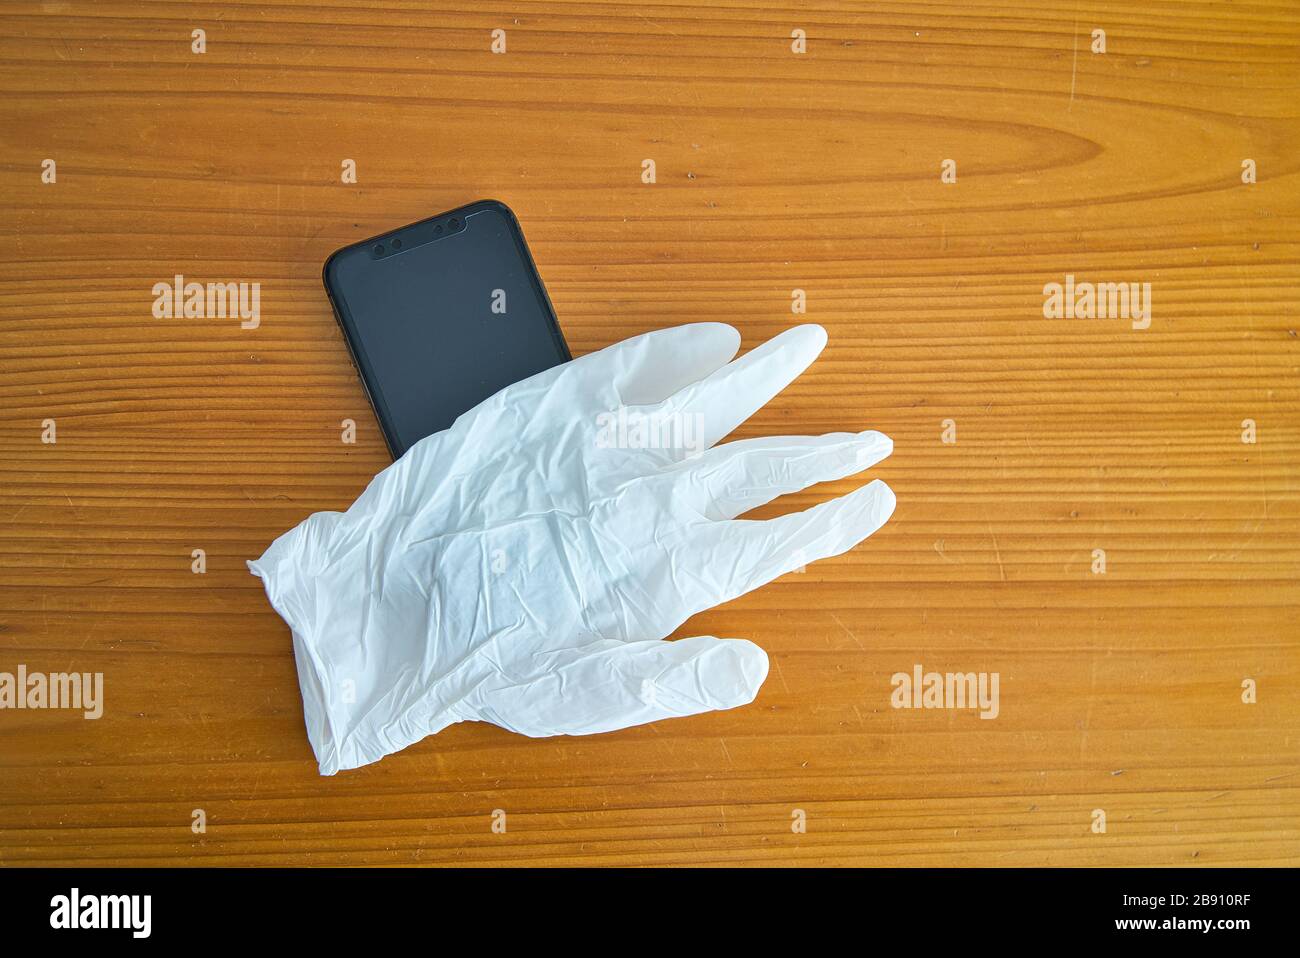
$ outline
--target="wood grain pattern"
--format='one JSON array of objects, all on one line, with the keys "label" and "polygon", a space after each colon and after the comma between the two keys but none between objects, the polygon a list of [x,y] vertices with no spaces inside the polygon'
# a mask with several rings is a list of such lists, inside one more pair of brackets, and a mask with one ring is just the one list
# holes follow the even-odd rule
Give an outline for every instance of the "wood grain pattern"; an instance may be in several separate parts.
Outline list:
[{"label": "wood grain pattern", "polygon": [[[1293,3],[819,3],[798,7],[712,3],[130,2],[6,2],[0,15],[0,669],[103,671],[108,704],[99,722],[61,711],[0,711],[0,862],[7,864],[1300,864],[1300,353],[1297,269],[1300,264],[1300,9]],[[324,257],[345,243],[484,196],[502,199],[517,211],[575,354],[662,325],[726,319],[753,345],[791,324],[791,289],[807,290],[809,317],[831,333],[823,358],[737,435],[876,427],[895,437],[895,456],[874,471],[898,492],[895,519],[862,547],[694,619],[679,633],[748,636],[770,651],[772,674],[753,706],[583,739],[527,740],[486,725],[458,725],[370,768],[320,779],[305,738],[289,636],[243,563],[312,511],[345,507],[387,457],[319,282]],[[1001,674],[1001,716],[890,708],[890,675],[924,667]],[[260,282],[262,324],[152,318],[152,285],[179,272],[194,280]],[[1065,278],[1152,283],[1152,324],[1043,318],[1043,285]],[[845,481],[786,499],[800,508],[854,485]],[[339,183],[342,159],[356,159],[359,183]],[[357,444],[340,443],[339,422],[359,423]],[[507,54],[488,51],[496,27],[507,30]],[[190,573],[194,548],[207,550],[207,574]],[[190,52],[192,29],[207,30],[207,53]],[[41,443],[42,420],[57,420],[57,444]],[[1257,161],[1258,183],[1242,184],[1242,159]],[[1107,31],[1107,53],[1090,52],[1092,29]],[[657,161],[657,183],[639,182],[644,158]],[[492,810],[507,810],[507,834],[490,831]],[[790,51],[793,28],[807,30],[807,53]],[[957,183],[939,182],[945,158],[957,160]],[[40,182],[44,158],[57,160],[57,183]],[[1241,703],[1245,678],[1258,682],[1258,703]],[[1091,833],[1093,809],[1107,811],[1107,833]],[[940,442],[942,420],[956,421],[958,442]],[[791,832],[793,809],[807,812],[807,834]],[[1258,443],[1241,442],[1245,418],[1257,421]],[[1093,549],[1106,550],[1107,573],[1092,574]]]}]

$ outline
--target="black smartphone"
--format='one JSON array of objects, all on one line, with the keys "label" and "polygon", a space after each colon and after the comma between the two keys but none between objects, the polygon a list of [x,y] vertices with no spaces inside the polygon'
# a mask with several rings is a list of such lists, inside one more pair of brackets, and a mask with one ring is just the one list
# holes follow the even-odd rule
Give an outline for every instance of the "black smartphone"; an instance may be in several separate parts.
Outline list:
[{"label": "black smartphone", "polygon": [[324,284],[392,456],[398,458],[420,439],[449,427],[457,417],[506,386],[572,359],[514,213],[500,201],[483,200],[337,250],[324,264]]}]

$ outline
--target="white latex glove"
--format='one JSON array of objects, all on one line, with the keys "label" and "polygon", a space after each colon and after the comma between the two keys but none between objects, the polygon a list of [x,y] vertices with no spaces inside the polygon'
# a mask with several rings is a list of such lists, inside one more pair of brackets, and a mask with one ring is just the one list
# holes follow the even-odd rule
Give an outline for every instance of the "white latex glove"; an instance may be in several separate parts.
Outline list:
[{"label": "white latex glove", "polygon": [[319,512],[278,538],[250,568],[292,630],[308,733],[323,775],[366,764],[463,720],[486,721],[529,736],[595,733],[752,702],[768,672],[767,654],[748,640],[705,637],[660,641],[693,614],[734,598],[811,561],[845,552],[874,532],[891,516],[896,498],[881,480],[805,511],[759,522],[734,517],[784,494],[859,472],[889,455],[893,443],[879,432],[751,439],[715,445],[803,371],[825,347],[826,332],[814,324],[788,330],[733,362],[741,336],[728,324],[702,323],[644,334],[539,374],[503,390],[415,446],[376,477],[346,513]]}]

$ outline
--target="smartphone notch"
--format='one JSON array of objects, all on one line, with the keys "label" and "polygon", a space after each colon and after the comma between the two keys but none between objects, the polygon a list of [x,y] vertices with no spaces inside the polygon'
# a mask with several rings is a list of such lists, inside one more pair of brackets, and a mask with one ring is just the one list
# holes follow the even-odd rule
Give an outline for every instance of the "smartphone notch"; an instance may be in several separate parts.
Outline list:
[{"label": "smartphone notch", "polygon": [[449,216],[445,218],[430,219],[413,224],[372,244],[370,248],[370,259],[380,259],[423,246],[436,241],[464,231],[468,225],[468,218],[460,216]]}]

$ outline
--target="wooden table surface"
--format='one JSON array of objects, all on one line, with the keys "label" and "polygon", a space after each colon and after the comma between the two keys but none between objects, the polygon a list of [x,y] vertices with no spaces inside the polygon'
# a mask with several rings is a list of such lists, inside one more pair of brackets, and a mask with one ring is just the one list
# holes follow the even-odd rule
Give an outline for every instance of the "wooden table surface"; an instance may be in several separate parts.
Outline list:
[{"label": "wooden table surface", "polygon": [[[821,3],[805,8],[627,3],[203,2],[5,2],[0,22],[0,670],[103,672],[105,713],[0,710],[0,862],[7,864],[487,864],[1254,865],[1300,863],[1300,308],[1300,8],[1294,3]],[[504,200],[517,212],[575,355],[662,325],[724,319],[742,330],[745,349],[805,318],[830,332],[823,358],[736,435],[877,428],[895,438],[895,455],[874,470],[899,496],[893,521],[860,547],[693,619],[678,633],[750,637],[771,653],[771,676],[752,706],[586,738],[526,739],[485,724],[462,724],[362,770],[319,778],[305,735],[289,633],[243,563],[312,511],[344,508],[389,460],[319,281],[323,259],[338,246],[484,196]],[[891,676],[915,667],[1000,675],[1000,714],[891,707]],[[153,285],[179,274],[194,282],[260,282],[260,321],[153,318]],[[1150,283],[1151,320],[1044,317],[1045,284],[1082,281]],[[856,485],[846,480],[791,497],[761,514],[804,507]],[[806,291],[807,316],[792,315],[794,289]],[[356,444],[341,442],[342,420],[357,422]]]}]

